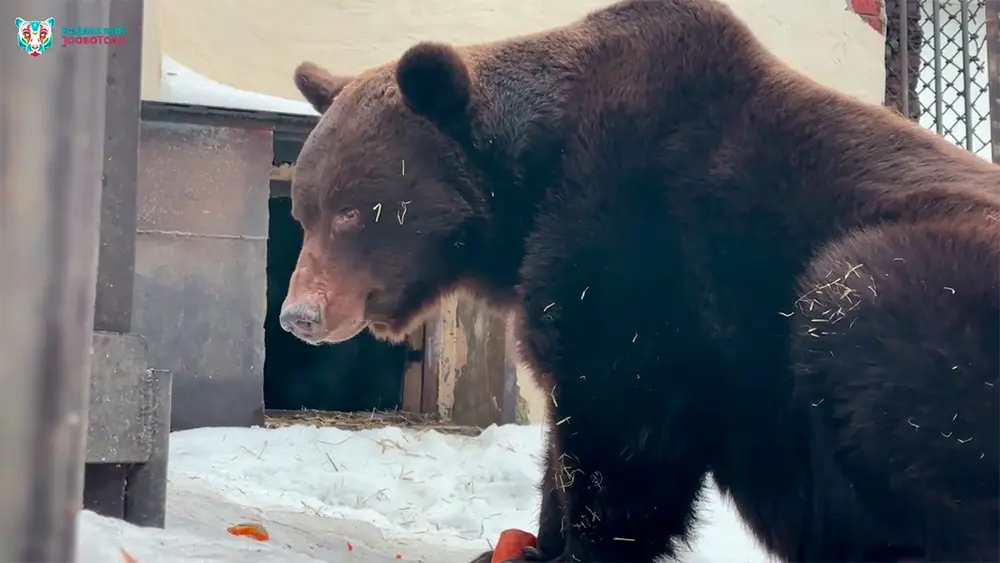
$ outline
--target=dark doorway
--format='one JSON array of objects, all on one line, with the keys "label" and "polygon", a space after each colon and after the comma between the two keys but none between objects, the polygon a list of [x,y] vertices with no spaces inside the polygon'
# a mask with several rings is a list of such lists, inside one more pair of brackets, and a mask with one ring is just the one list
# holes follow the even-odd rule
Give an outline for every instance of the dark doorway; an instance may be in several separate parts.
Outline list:
[{"label": "dark doorway", "polygon": [[291,410],[310,409],[328,411],[354,411],[393,410],[400,408],[404,374],[410,350],[409,346],[378,341],[366,331],[347,342],[335,345],[313,346],[300,341],[279,326],[278,317],[302,243],[301,227],[291,216],[291,203],[288,197],[272,197],[269,202],[269,230],[267,248],[267,310],[264,328],[265,358],[263,369],[265,408],[269,410]]}]

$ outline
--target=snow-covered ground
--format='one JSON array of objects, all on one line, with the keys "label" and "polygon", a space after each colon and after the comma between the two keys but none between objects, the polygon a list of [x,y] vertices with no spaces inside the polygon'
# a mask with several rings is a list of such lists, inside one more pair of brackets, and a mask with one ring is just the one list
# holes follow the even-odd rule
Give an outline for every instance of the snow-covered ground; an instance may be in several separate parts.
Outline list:
[{"label": "snow-covered ground", "polygon": [[[490,426],[477,438],[396,428],[355,431],[300,426],[274,429],[212,428],[173,433],[171,442],[167,529],[142,529],[85,511],[79,517],[79,561],[86,563],[104,563],[126,560],[123,550],[138,563],[189,561],[380,563],[402,560],[464,563],[488,547],[505,527],[535,530],[538,506],[535,486],[540,474],[541,426]],[[745,531],[734,511],[712,489],[702,508],[699,538],[683,561],[690,563],[762,563],[769,560]],[[266,543],[227,534],[226,527],[247,522],[261,523],[271,537]]]}]

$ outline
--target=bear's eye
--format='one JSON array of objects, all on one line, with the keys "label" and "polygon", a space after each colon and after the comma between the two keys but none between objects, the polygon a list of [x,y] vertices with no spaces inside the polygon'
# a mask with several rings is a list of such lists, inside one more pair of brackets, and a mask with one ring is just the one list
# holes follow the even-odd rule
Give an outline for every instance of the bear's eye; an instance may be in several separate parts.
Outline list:
[{"label": "bear's eye", "polygon": [[359,224],[359,219],[360,215],[357,209],[351,208],[343,208],[333,216],[333,226],[336,231],[341,231],[355,227]]}]

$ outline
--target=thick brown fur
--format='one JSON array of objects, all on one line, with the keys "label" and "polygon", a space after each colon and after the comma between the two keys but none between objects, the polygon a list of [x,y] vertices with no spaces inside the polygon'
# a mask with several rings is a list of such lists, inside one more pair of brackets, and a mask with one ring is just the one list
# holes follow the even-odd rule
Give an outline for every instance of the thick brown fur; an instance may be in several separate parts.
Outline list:
[{"label": "thick brown fur", "polygon": [[690,538],[698,494],[710,473],[767,550],[788,561],[996,561],[1000,558],[998,424],[1000,225],[1000,169],[889,113],[821,87],[775,60],[729,10],[713,0],[631,0],[600,10],[563,28],[492,44],[458,48],[426,43],[332,91],[337,80],[315,65],[296,77],[304,96],[325,113],[302,151],[293,187],[293,213],[305,229],[305,240],[281,322],[306,341],[343,341],[367,327],[381,337],[399,339],[447,292],[465,289],[515,317],[520,352],[550,396],[551,435],[540,519],[540,549],[525,560],[637,562],[675,553]]}]

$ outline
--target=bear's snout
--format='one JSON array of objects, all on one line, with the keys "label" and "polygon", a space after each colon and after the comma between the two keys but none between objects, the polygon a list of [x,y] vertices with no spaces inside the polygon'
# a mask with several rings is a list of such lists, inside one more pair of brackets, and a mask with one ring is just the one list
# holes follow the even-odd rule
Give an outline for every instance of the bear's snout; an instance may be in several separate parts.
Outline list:
[{"label": "bear's snout", "polygon": [[322,310],[317,305],[301,301],[281,309],[279,322],[282,329],[305,341],[316,340],[322,331]]}]

